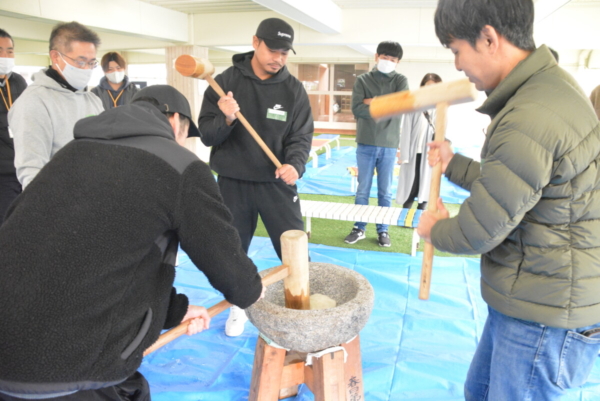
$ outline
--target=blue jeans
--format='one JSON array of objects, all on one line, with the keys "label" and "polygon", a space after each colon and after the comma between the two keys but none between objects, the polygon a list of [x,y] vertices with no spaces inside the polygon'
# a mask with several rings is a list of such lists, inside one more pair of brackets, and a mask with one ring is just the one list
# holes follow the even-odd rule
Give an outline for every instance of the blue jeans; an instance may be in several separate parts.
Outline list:
[{"label": "blue jeans", "polygon": [[571,330],[555,328],[532,322],[509,317],[489,307],[489,313],[480,342],[470,366],[465,385],[465,401],[472,401],[544,401],[559,400],[567,389],[579,387],[585,383],[600,351],[600,337],[586,337],[579,333],[594,327],[600,327],[600,324]]},{"label": "blue jeans", "polygon": [[[383,206],[387,207],[391,206],[391,200],[392,196],[391,191],[393,174],[396,158],[396,148],[379,147],[370,145],[358,144],[356,153],[357,157],[358,177],[358,186],[355,200],[355,204],[360,205],[368,205],[375,168],[377,172],[378,206]],[[377,224],[377,232],[379,233],[388,231],[388,225],[382,224]],[[363,222],[356,222],[354,227],[365,230],[367,223]]]}]

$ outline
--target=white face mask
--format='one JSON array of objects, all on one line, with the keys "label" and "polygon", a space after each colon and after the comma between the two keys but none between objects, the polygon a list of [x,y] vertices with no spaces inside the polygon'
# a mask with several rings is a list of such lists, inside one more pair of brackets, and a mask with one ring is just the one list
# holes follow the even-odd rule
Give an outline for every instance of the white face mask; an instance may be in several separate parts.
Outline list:
[{"label": "white face mask", "polygon": [[64,70],[61,71],[57,63],[56,65],[57,67],[64,77],[67,82],[73,87],[78,90],[84,89],[87,85],[92,77],[93,69],[83,69],[77,68],[73,66],[66,62],[63,58],[66,64]]},{"label": "white face mask", "polygon": [[0,75],[6,75],[12,72],[13,69],[15,64],[14,58],[0,58]]},{"label": "white face mask", "polygon": [[116,72],[107,73],[106,76],[109,81],[115,84],[120,84],[123,80],[125,76],[125,71],[114,71]]},{"label": "white face mask", "polygon": [[390,73],[395,70],[396,66],[397,63],[388,60],[380,59],[379,60],[377,65],[377,69],[381,72],[386,74]]}]

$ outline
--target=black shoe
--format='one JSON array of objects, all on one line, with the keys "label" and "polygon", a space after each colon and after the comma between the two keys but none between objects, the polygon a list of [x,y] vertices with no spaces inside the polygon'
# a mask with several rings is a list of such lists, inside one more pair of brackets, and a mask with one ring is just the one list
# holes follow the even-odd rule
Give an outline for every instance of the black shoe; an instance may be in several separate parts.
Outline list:
[{"label": "black shoe", "polygon": [[353,228],[350,234],[346,237],[344,241],[349,244],[353,244],[362,239],[366,238],[365,233],[365,231],[357,228]]},{"label": "black shoe", "polygon": [[378,234],[378,240],[379,246],[384,247],[390,247],[391,245],[391,241],[388,232],[382,232]]}]

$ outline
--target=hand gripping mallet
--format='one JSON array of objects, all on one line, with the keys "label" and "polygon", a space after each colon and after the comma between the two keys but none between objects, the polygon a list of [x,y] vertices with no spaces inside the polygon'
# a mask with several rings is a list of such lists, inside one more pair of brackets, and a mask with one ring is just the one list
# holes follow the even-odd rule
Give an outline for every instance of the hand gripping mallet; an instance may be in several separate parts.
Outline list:
[{"label": "hand gripping mallet", "polygon": [[[185,321],[174,328],[162,334],[152,346],[145,350],[143,357],[151,353],[179,337],[187,332],[189,321]],[[281,265],[276,267],[262,278],[262,284],[266,287],[288,277],[290,274],[288,265]],[[215,316],[224,311],[233,305],[224,300],[212,306],[208,309],[208,313],[211,319]]]},{"label": "hand gripping mallet", "polygon": [[[371,116],[375,119],[384,119],[400,114],[425,110],[434,106],[436,107],[436,130],[434,140],[440,142],[445,141],[445,135],[448,106],[473,101],[477,96],[477,91],[468,79],[426,86],[414,91],[405,91],[374,98],[370,105]],[[419,295],[419,299],[428,300],[430,290],[434,248],[432,244],[426,242],[423,257]],[[441,161],[433,167],[428,207],[428,211],[437,213],[437,201],[439,197],[442,170]]]},{"label": "hand gripping mallet", "polygon": [[[175,61],[175,69],[184,76],[206,80],[216,93],[221,97],[227,96],[224,91],[211,75],[214,73],[214,67],[208,60],[188,55],[180,55]],[[283,166],[242,114],[239,110],[235,115],[278,169]]]}]

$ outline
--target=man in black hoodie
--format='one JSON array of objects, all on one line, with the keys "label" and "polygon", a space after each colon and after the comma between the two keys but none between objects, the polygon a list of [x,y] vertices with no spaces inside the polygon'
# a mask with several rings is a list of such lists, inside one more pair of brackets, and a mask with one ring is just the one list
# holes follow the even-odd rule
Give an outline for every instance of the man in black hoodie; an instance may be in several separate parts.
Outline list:
[{"label": "man in black hoodie", "polygon": [[[292,46],[294,31],[290,25],[278,18],[270,18],[261,22],[253,39],[254,51],[233,56],[233,66],[214,78],[228,94],[221,98],[210,87],[205,93],[199,120],[202,143],[211,147],[210,167],[218,173],[218,183],[224,200],[234,217],[234,224],[240,235],[243,247],[247,251],[256,228],[258,215],[262,218],[277,254],[281,258],[280,235],[287,230],[303,230],[304,226],[295,182],[304,172],[310,150],[314,125],[310,106],[306,92],[300,81],[291,75],[285,65],[290,50],[294,51]],[[274,165],[235,116],[240,110],[282,164],[277,170]],[[226,327],[226,334],[232,336],[241,335],[246,319],[242,311],[232,307]]]},{"label": "man in black hoodie", "polygon": [[198,136],[186,98],[172,87],[161,85],[146,88],[137,94],[132,104],[112,109],[98,116],[82,119],[74,127],[74,140],[61,149],[10,207],[5,222],[0,228],[0,351],[0,400],[55,398],[62,400],[149,400],[148,382],[136,371],[142,360],[143,351],[155,342],[163,328],[170,328],[189,318],[203,317],[203,321],[193,319],[189,334],[207,327],[209,319],[204,308],[190,307],[186,296],[173,289],[175,256],[179,245],[228,301],[245,309],[261,297],[262,285],[256,267],[245,253],[209,167],[178,143],[182,143],[189,132]]}]

